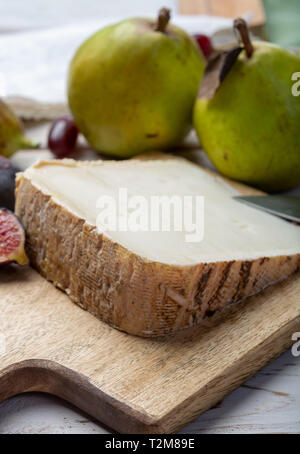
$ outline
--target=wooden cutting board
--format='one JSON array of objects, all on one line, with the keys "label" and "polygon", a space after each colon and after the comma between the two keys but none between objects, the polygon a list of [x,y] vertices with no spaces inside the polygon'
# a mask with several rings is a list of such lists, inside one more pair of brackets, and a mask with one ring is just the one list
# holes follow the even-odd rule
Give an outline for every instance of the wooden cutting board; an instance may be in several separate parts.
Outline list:
[{"label": "wooden cutting board", "polygon": [[[134,337],[118,331],[101,322],[71,302],[67,296],[29,267],[21,268],[13,265],[0,268],[0,401],[21,392],[40,391],[54,394],[71,402],[115,430],[122,433],[169,433],[177,431],[197,416],[217,403],[227,394],[232,391],[292,344],[292,333],[300,331],[300,272],[229,310],[221,317],[210,322],[211,326],[202,326],[182,331],[168,338],[152,340]],[[243,192],[249,194],[255,191],[235,184]]]}]

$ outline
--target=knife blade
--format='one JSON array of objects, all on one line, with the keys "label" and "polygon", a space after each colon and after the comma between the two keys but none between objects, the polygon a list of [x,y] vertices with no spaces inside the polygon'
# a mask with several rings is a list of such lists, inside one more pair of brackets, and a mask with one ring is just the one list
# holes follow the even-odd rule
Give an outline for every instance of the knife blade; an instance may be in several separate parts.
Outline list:
[{"label": "knife blade", "polygon": [[289,220],[294,221],[300,223],[300,197],[295,196],[279,195],[267,195],[265,196],[234,196],[233,198],[243,203],[245,203],[253,207],[270,213]]}]

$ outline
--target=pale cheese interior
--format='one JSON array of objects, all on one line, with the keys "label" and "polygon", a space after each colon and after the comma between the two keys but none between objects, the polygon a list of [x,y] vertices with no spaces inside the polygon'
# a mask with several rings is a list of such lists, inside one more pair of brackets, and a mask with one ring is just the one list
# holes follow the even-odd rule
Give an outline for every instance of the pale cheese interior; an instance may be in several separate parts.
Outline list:
[{"label": "pale cheese interior", "polygon": [[99,209],[96,205],[98,197],[102,195],[117,196],[119,187],[127,188],[128,196],[141,195],[148,198],[153,195],[181,196],[190,195],[201,195],[205,197],[204,240],[197,243],[186,243],[186,232],[173,231],[169,232],[123,232],[117,231],[104,234],[145,259],[169,264],[188,265],[197,263],[223,261],[240,259],[244,260],[267,256],[288,255],[300,253],[300,227],[236,201],[231,197],[237,193],[219,178],[211,175],[185,160],[169,160],[106,162],[77,162],[72,160],[41,162],[25,171],[24,176],[44,192],[53,196],[54,200],[90,224],[95,225]]}]

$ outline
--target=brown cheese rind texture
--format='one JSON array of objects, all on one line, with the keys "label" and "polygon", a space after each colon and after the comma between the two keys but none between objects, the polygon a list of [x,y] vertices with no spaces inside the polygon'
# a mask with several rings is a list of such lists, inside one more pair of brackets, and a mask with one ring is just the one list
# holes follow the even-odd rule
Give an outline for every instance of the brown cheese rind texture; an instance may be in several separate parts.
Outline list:
[{"label": "brown cheese rind texture", "polygon": [[96,229],[54,201],[49,195],[45,194],[20,174],[17,179],[16,200],[16,212],[26,229],[27,241],[27,251],[32,265],[46,278],[68,294],[71,300],[111,326],[132,334],[145,337],[163,336],[201,322],[229,304],[239,301],[290,275],[300,267],[300,253],[292,256],[263,257],[250,261],[239,260],[226,262],[205,263],[189,266],[177,266],[148,261],[131,252],[103,235],[99,234]]}]

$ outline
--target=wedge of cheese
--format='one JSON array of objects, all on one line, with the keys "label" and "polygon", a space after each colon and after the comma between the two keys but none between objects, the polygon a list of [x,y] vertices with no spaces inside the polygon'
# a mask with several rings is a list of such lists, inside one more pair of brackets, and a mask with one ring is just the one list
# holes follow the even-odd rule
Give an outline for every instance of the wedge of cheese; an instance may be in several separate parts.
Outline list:
[{"label": "wedge of cheese", "polygon": [[[27,235],[27,249],[32,265],[45,277],[67,293],[74,302],[109,324],[128,333],[143,336],[160,336],[196,324],[227,306],[255,293],[295,272],[300,267],[300,227],[235,201],[232,197],[236,192],[219,177],[209,174],[198,166],[180,158],[144,160],[79,162],[71,160],[41,161],[17,176],[16,213],[24,224]],[[120,188],[126,189],[129,197],[139,195],[149,202],[152,196],[204,196],[204,235],[202,241],[186,242],[186,231],[136,231],[116,229],[101,229],[98,220],[99,210],[98,197],[106,196],[116,198]]]}]

